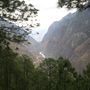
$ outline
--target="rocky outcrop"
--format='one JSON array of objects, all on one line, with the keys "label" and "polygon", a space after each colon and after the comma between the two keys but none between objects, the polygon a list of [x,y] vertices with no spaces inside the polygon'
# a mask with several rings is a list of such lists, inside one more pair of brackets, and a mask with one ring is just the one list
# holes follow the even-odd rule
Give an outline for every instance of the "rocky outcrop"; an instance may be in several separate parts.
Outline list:
[{"label": "rocky outcrop", "polygon": [[85,68],[86,64],[90,62],[90,9],[86,9],[86,10],[80,12],[78,11],[72,14],[69,14],[66,16],[61,20],[53,23],[49,28],[47,33],[44,38],[42,42],[43,50],[42,50],[43,52],[46,56],[47,57],[57,58],[61,56],[66,57],[64,58],[69,58],[73,65],[77,70],[78,71],[82,71],[83,68]]}]

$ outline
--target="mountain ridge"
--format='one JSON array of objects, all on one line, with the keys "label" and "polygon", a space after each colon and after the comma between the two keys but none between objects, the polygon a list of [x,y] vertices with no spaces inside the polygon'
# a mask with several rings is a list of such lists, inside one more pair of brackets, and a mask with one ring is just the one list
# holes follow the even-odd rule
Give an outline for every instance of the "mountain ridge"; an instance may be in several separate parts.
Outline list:
[{"label": "mountain ridge", "polygon": [[[55,22],[49,27],[48,31],[45,36],[42,42],[41,43],[43,47],[43,52],[46,56],[47,58],[51,57],[49,58],[60,58],[58,57],[62,56],[66,58],[70,59],[70,60],[73,64],[73,65],[77,70],[77,71],[81,72],[85,67],[88,61],[89,64],[90,56],[90,42],[89,44],[90,38],[90,19],[89,21],[90,15],[90,10],[89,8],[81,12],[78,11],[72,14],[69,14],[63,18],[61,18],[63,19],[57,22]],[[79,65],[82,65],[82,69],[81,67],[80,69],[76,67],[78,65],[79,68]],[[73,63],[77,63],[76,65]],[[84,60],[84,64],[83,62]],[[86,58],[88,59],[85,59]]]}]

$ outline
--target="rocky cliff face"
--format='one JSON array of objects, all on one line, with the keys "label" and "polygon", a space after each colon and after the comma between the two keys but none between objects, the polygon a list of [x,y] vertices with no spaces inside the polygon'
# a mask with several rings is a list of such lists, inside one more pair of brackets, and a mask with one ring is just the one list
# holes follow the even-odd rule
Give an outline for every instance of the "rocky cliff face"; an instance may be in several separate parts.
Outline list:
[{"label": "rocky cliff face", "polygon": [[66,16],[61,20],[53,23],[49,28],[47,33],[44,38],[42,42],[43,50],[43,52],[46,56],[47,57],[57,58],[61,56],[65,57],[70,59],[71,62],[76,69],[77,71],[81,71],[84,67],[85,69],[86,64],[90,62],[90,9],[87,9],[81,12],[78,12],[78,11],[72,14],[69,14]]}]

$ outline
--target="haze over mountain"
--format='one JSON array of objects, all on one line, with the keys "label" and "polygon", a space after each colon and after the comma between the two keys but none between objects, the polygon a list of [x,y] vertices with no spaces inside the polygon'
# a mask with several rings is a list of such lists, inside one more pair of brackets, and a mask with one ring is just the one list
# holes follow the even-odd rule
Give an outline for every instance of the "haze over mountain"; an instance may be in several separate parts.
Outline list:
[{"label": "haze over mountain", "polygon": [[60,58],[58,57],[62,56],[66,58],[69,58],[71,62],[76,69],[78,71],[82,71],[83,68],[85,68],[86,64],[90,62],[90,10],[89,8],[80,12],[78,11],[72,14],[71,13],[64,17],[62,20],[54,22],[49,28],[48,31],[44,37],[43,41],[41,42],[43,47],[42,48],[43,53],[44,53],[47,58],[49,57],[54,58]]},{"label": "haze over mountain", "polygon": [[22,54],[29,56],[31,59],[32,57],[33,62],[37,65],[41,62],[41,60],[45,59],[44,58],[40,52],[41,49],[39,43],[35,41],[32,37],[29,37],[29,42],[19,43],[19,44],[15,42],[11,42],[10,45],[13,50],[21,55],[24,55]]}]

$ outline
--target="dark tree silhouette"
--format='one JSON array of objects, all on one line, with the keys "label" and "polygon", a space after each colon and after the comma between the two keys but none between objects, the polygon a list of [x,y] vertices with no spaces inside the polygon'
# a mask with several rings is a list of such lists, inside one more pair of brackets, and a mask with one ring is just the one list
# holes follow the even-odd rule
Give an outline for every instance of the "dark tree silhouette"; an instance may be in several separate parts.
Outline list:
[{"label": "dark tree silhouette", "polygon": [[[34,7],[30,2],[30,4],[26,4],[26,3],[25,1],[17,0],[0,0],[0,30],[4,30],[6,32],[9,39],[9,40],[12,39],[14,41],[21,42],[19,41],[23,41],[27,40],[25,38],[29,33],[30,35],[31,30],[30,32],[30,28],[32,28],[40,25],[39,23],[34,21],[33,20],[35,20],[33,19],[37,17],[38,13],[39,10]],[[16,24],[19,24],[19,23],[23,26],[19,26]],[[33,23],[31,22],[33,21],[33,22],[35,23]],[[27,22],[30,21],[29,23]],[[21,33],[22,32],[24,33]]]},{"label": "dark tree silhouette", "polygon": [[[38,10],[39,9],[37,9],[31,4],[28,5],[24,2],[26,1],[14,0],[0,0],[0,11],[1,11],[0,15],[4,18],[8,18],[10,20],[14,20],[15,21],[19,20],[23,20],[27,21],[29,17],[30,17],[33,15],[31,14],[36,15]],[[16,13],[17,12],[19,13]]]},{"label": "dark tree silhouette", "polygon": [[89,7],[90,7],[90,0],[58,0],[58,5],[61,7],[65,6],[70,9],[71,8],[72,8],[85,9]]}]

